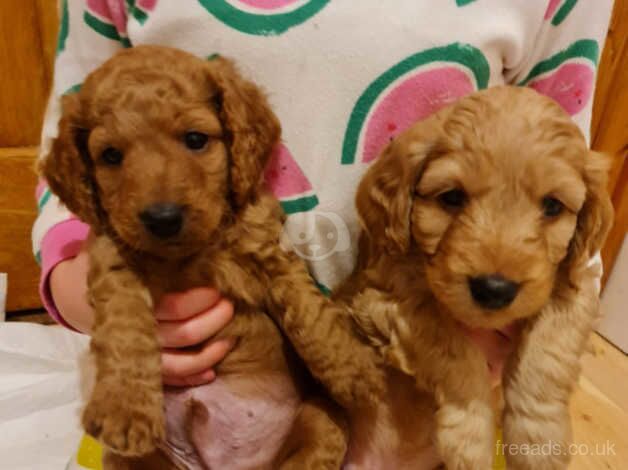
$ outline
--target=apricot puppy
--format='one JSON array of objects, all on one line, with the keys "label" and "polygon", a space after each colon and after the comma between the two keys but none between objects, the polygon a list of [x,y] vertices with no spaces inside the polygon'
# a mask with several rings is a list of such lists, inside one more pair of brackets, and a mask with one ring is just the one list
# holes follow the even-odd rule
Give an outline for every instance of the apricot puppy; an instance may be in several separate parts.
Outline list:
[{"label": "apricot puppy", "polygon": [[[505,374],[505,397],[504,432],[506,444],[557,444],[561,451],[545,456],[507,455],[510,469],[564,469],[569,459],[565,450],[571,436],[567,403],[579,371],[578,362],[598,311],[595,269],[586,267],[589,260],[601,247],[612,221],[612,210],[606,190],[606,162],[602,155],[589,151],[583,136],[567,114],[554,102],[526,88],[502,87],[484,91],[465,98],[409,129],[389,145],[367,174],[358,190],[357,203],[364,230],[365,268],[356,274],[363,287],[374,287],[380,294],[399,305],[397,334],[395,356],[403,369],[414,374],[418,385],[434,393],[437,406],[436,443],[448,468],[488,468],[493,447],[484,361],[458,331],[457,323],[473,327],[499,328],[518,320],[526,322],[525,331]],[[377,310],[359,313],[377,319]]]},{"label": "apricot puppy", "polygon": [[[605,190],[606,164],[603,156],[589,150],[578,128],[558,104],[528,88],[500,87],[469,95],[410,128],[392,141],[364,176],[355,199],[363,230],[357,269],[335,295],[353,310],[350,319],[339,318],[333,331],[344,330],[355,357],[371,365],[365,387],[371,394],[346,393],[325,382],[337,400],[346,408],[350,423],[349,468],[420,468],[443,461],[448,469],[484,470],[491,467],[495,451],[493,406],[486,359],[462,332],[462,327],[501,328],[515,321],[524,322],[524,332],[504,375],[505,407],[503,426],[509,469],[565,469],[569,459],[566,447],[570,440],[568,401],[577,377],[579,359],[599,311],[595,268],[587,268],[590,258],[600,249],[612,222],[612,209]],[[320,325],[289,310],[281,323],[291,340],[315,374],[321,357],[306,351],[318,342]],[[521,444],[550,444],[559,449],[551,455],[524,454]],[[434,442],[440,456],[429,455],[428,447]],[[327,364],[327,370],[334,370],[333,356]]]}]

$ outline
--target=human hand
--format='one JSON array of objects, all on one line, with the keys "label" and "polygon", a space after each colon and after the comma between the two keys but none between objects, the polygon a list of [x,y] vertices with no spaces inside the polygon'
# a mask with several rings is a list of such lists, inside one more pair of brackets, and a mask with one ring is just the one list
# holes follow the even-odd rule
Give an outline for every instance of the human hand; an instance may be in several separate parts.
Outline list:
[{"label": "human hand", "polygon": [[157,334],[162,350],[162,371],[164,384],[174,386],[196,386],[211,382],[216,376],[214,368],[234,346],[234,340],[225,338],[215,340],[214,336],[227,326],[233,316],[233,304],[221,297],[219,292],[211,288],[196,288],[185,292],[167,294],[160,301],[155,310],[157,322]]}]

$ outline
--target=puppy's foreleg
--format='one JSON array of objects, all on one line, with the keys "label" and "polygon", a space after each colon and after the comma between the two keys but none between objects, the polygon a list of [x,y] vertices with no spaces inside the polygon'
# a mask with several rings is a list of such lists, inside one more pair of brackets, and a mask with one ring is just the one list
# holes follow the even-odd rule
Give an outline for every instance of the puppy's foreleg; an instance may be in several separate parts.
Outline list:
[{"label": "puppy's foreleg", "polygon": [[273,306],[269,309],[290,341],[313,375],[324,385],[335,400],[345,408],[352,408],[358,403],[364,404],[382,395],[385,384],[385,379],[380,366],[381,360],[371,346],[361,341],[356,333],[347,308],[325,297],[315,286],[302,261],[280,252],[271,262],[266,261],[264,266],[271,267],[272,283],[270,290]]},{"label": "puppy's foreleg", "polygon": [[488,370],[484,356],[462,333],[452,321],[434,314],[433,307],[424,312],[417,311],[412,315],[394,315],[390,324],[390,346],[382,350],[390,363],[404,372],[414,377],[419,389],[433,393],[437,407],[435,438],[436,447],[447,469],[466,470],[487,470],[491,468],[494,454],[494,419]]},{"label": "puppy's foreleg", "polygon": [[[436,446],[447,469],[463,470],[490,469],[493,461],[495,440],[494,435],[495,426],[488,371],[484,357],[464,336],[455,332],[448,343],[427,345],[423,343],[418,352],[426,362],[419,366],[415,375],[418,386],[433,391],[437,405],[436,420]],[[423,342],[425,337],[420,335],[415,342]]]},{"label": "puppy's foreleg", "polygon": [[150,295],[139,279],[127,266],[112,241],[105,236],[99,236],[89,243],[90,269],[88,276],[88,297],[95,314],[91,345],[91,351],[95,358],[97,371],[95,387],[83,415],[83,426],[88,433],[97,438],[114,453],[126,456],[140,456],[150,453],[163,438],[165,432],[161,375],[160,350],[155,331],[155,322]]},{"label": "puppy's foreleg", "polygon": [[[504,380],[504,391],[505,405],[503,426],[506,458],[509,470],[546,470],[565,469],[570,461],[569,448],[571,441],[571,425],[568,406],[570,397],[580,371],[580,359],[599,313],[599,303],[594,272],[582,275],[582,282],[575,288],[565,287],[557,293],[548,305],[527,326],[523,333],[520,344],[506,368]],[[524,453],[525,447],[531,451]]]}]

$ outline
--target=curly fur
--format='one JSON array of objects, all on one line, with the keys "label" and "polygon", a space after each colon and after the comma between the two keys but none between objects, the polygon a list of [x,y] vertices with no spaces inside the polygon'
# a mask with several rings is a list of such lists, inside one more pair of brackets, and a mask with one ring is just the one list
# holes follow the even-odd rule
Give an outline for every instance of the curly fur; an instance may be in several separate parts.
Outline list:
[{"label": "curly fur", "polygon": [[[494,453],[494,399],[485,358],[462,331],[464,325],[495,329],[521,320],[525,330],[505,373],[503,428],[506,444],[546,444],[549,440],[565,449],[571,432],[566,405],[578,373],[578,361],[599,310],[594,271],[586,266],[590,255],[599,250],[612,222],[612,210],[605,188],[605,158],[588,150],[580,131],[557,104],[529,89],[502,87],[473,94],[418,123],[393,140],[367,172],[358,189],[356,203],[363,230],[355,273],[334,294],[336,300],[349,306],[350,316],[288,308],[278,319],[287,336],[312,371],[348,413],[351,436],[346,468],[428,468],[443,461],[448,469],[490,469]],[[499,310],[485,310],[476,305],[469,292],[468,277],[499,272],[521,283],[515,302]],[[558,469],[567,466],[568,452],[536,456],[508,453],[509,469]],[[460,210],[452,211],[438,202],[438,195],[454,188],[464,188],[469,198]],[[553,220],[544,218],[542,200],[547,196],[558,198],[566,209]],[[434,443],[439,455],[429,452]],[[349,359],[342,352],[351,351]]]},{"label": "curly fur", "polygon": [[[600,249],[612,222],[612,210],[606,188],[606,158],[588,150],[582,134],[557,104],[531,90],[503,86],[471,95],[412,127],[393,141],[367,173],[358,190],[357,205],[363,228],[359,267],[341,291],[341,297],[354,306],[356,321],[387,362],[412,377],[418,389],[427,393],[424,402],[435,410],[434,440],[447,468],[466,469],[490,468],[494,451],[493,420],[488,374],[484,358],[461,333],[460,325],[498,329],[514,321],[524,322],[524,333],[505,372],[503,425],[505,444],[557,444],[564,451],[571,437],[567,402],[579,371],[578,362],[599,311],[594,269],[586,267],[591,256]],[[485,310],[474,301],[469,291],[468,278],[497,272],[521,284],[515,302],[498,310]],[[551,455],[525,455],[514,453],[507,454],[509,469],[566,469],[568,452]],[[465,190],[467,200],[459,210],[444,206],[437,196],[456,187]],[[566,208],[551,220],[543,215],[542,200],[547,194],[560,200]]]},{"label": "curly fur", "polygon": [[[347,446],[342,414],[327,400],[314,396],[290,347],[268,315],[290,309],[303,315],[324,314],[333,319],[341,313],[313,285],[304,264],[295,254],[279,249],[283,215],[277,202],[263,186],[262,171],[271,152],[280,137],[280,127],[263,94],[253,84],[243,79],[227,59],[205,61],[178,50],[144,45],[121,52],[90,74],[79,93],[64,97],[59,133],[41,169],[51,188],[68,208],[90,225],[95,235],[89,245],[88,297],[96,315],[91,346],[97,368],[96,386],[82,417],[85,430],[102,441],[108,451],[105,461],[106,468],[174,468],[179,465],[165,449],[164,399],[161,380],[160,348],[156,338],[153,306],[165,292],[212,285],[233,301],[237,315],[219,336],[235,338],[238,345],[216,369],[222,384],[243,400],[270,400],[273,391],[299,400],[292,427],[272,461],[264,464],[271,468],[339,468]],[[150,204],[172,200],[186,209],[183,230],[173,238],[160,239],[149,234],[137,215]],[[199,402],[191,399],[184,427],[188,428],[191,459],[199,468],[210,464],[200,462],[204,443],[195,441],[195,422],[205,426],[212,417],[205,408],[201,414],[191,411],[199,408]],[[191,152],[183,143],[183,135],[190,130],[201,131],[211,137],[205,149]],[[121,151],[124,158],[120,165],[107,164],[100,155],[110,146]],[[196,396],[212,393],[212,384],[196,389]],[[350,373],[338,383],[354,379]],[[220,403],[227,413],[230,403]]]}]

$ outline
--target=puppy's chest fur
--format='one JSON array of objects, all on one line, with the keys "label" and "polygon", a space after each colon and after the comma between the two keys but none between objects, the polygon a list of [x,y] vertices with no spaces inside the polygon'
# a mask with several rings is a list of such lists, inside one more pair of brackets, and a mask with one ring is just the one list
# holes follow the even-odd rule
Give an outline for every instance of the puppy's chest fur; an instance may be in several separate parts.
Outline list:
[{"label": "puppy's chest fur", "polygon": [[431,447],[434,409],[434,404],[430,397],[417,391],[412,378],[388,366],[385,375],[387,382],[386,393],[374,406],[360,407],[350,411],[351,437],[346,463],[346,470],[361,469],[374,470],[388,468],[434,468],[439,461]]},{"label": "puppy's chest fur", "polygon": [[297,359],[291,348],[267,313],[270,283],[268,274],[250,250],[263,249],[256,244],[267,246],[274,243],[278,232],[273,218],[269,218],[262,234],[255,225],[237,237],[238,225],[225,234],[226,243],[211,247],[189,259],[175,262],[151,261],[134,264],[156,303],[165,292],[183,291],[196,287],[212,286],[234,303],[235,318],[215,338],[233,338],[237,345],[216,368],[218,378],[210,384],[183,390],[166,390],[167,443],[164,450],[174,462],[183,468],[193,469],[214,468],[269,468],[278,451],[289,432],[302,399],[301,388],[303,378],[298,375]]}]

